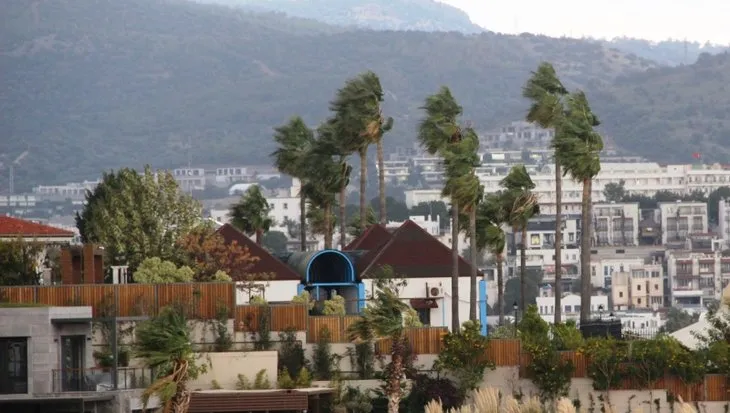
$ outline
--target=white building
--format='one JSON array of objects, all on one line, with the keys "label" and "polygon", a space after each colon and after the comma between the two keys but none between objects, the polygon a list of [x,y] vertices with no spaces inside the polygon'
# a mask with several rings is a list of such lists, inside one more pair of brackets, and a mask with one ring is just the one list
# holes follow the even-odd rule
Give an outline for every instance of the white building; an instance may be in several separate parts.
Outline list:
[{"label": "white building", "polygon": [[[430,216],[409,216],[408,220],[412,221],[418,225],[431,235],[438,238],[441,234],[440,225],[440,216],[436,214],[435,220]],[[400,222],[398,221],[388,221],[385,228],[394,229],[399,227],[405,223],[405,221]]]},{"label": "white building", "polygon": [[[555,267],[555,217],[541,215],[532,219],[528,222],[525,254],[527,267],[540,267],[543,271],[543,281],[548,283],[554,281]],[[563,219],[563,237],[561,261],[562,270],[561,274],[566,285],[579,276],[580,262],[580,252],[578,244],[580,236],[578,228],[579,222],[579,217],[565,215]],[[513,257],[515,268],[519,265],[522,253],[520,246],[523,242],[521,233],[513,234],[508,234],[508,245],[509,255]],[[511,242],[514,238],[515,242]]]},{"label": "white building", "polygon": [[593,232],[594,245],[601,246],[634,246],[639,244],[639,226],[640,216],[638,203],[595,203],[593,206],[593,221],[594,225]]},{"label": "white building", "polygon": [[536,147],[543,148],[548,147],[554,135],[553,129],[544,129],[532,123],[524,121],[515,121],[495,131],[484,133],[480,135],[480,146],[487,148],[529,148]]},{"label": "white building", "polygon": [[718,207],[718,215],[717,220],[719,228],[719,234],[724,243],[725,249],[730,248],[730,199],[720,199]]},{"label": "white building", "polygon": [[232,166],[228,167],[222,167],[216,168],[215,172],[215,176],[214,180],[216,184],[223,185],[228,185],[234,183],[243,182],[247,182],[251,177],[246,166]]},{"label": "white building", "polygon": [[723,290],[730,281],[730,257],[723,257],[719,252],[709,253],[675,252],[670,252],[667,257],[667,275],[671,291],[671,306],[678,306],[684,308],[704,308],[706,303],[720,300]]},{"label": "white building", "polygon": [[188,192],[193,190],[200,191],[205,190],[206,185],[205,168],[177,168],[172,171],[172,174],[175,180],[178,184],[181,190]]},{"label": "white building", "polygon": [[68,183],[64,185],[54,185],[46,186],[42,185],[34,187],[31,191],[35,194],[41,195],[45,197],[74,198],[84,198],[87,191],[93,191],[100,182],[100,180],[90,181],[86,181],[75,183]]},{"label": "white building", "polygon": [[660,224],[662,232],[662,245],[676,244],[685,245],[688,237],[693,234],[705,234],[709,233],[708,222],[707,204],[702,202],[688,202],[676,201],[678,202],[659,203],[658,206],[660,217]]},{"label": "white building", "polygon": [[[570,320],[578,321],[580,317],[581,305],[581,296],[574,294],[567,294],[562,297],[561,301],[563,322]],[[555,297],[551,296],[538,296],[536,300],[538,311],[542,319],[549,323],[554,323],[555,305]],[[603,295],[599,296],[591,296],[591,313],[593,318],[607,317],[610,312],[608,305],[608,296]]]}]

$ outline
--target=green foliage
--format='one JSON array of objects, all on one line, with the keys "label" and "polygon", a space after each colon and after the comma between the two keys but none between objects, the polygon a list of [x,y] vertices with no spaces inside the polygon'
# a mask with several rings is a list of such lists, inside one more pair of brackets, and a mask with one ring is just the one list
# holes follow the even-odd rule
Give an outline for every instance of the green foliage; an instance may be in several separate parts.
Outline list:
[{"label": "green foliage", "polygon": [[133,274],[133,279],[136,283],[143,284],[183,283],[193,282],[194,272],[190,267],[185,266],[178,268],[172,261],[164,261],[157,257],[144,259]]},{"label": "green foliage", "polygon": [[561,397],[567,396],[574,367],[571,361],[562,360],[554,342],[548,338],[549,326],[539,315],[535,306],[530,306],[518,325],[519,334],[522,341],[522,348],[533,357],[527,368],[528,376],[538,388],[541,401],[554,401]]},{"label": "green foliage", "polygon": [[448,333],[443,340],[443,348],[439,354],[434,366],[436,370],[447,373],[456,379],[457,386],[462,395],[466,395],[470,391],[478,387],[484,376],[484,372],[487,368],[494,369],[494,364],[487,359],[488,342],[487,338],[481,335],[479,322],[467,321],[462,326],[460,331],[456,333]]},{"label": "green foliage", "polygon": [[590,361],[587,371],[588,377],[592,379],[594,389],[603,391],[607,391],[619,385],[625,374],[620,363],[624,362],[627,355],[628,346],[626,342],[618,341],[611,337],[605,338],[592,338],[587,341],[581,351],[587,356]]},{"label": "green foliage", "polygon": [[41,273],[37,267],[37,261],[44,248],[43,244],[32,242],[28,242],[20,238],[13,240],[6,240],[0,241],[0,285],[8,286],[29,285],[39,285]]},{"label": "green foliage", "polygon": [[659,338],[648,340],[639,340],[631,342],[628,352],[627,362],[627,372],[633,379],[640,388],[645,389],[651,388],[667,372],[672,354],[667,351],[667,345],[671,344],[671,339],[667,337],[659,337]]},{"label": "green foliage", "polygon": [[306,305],[308,310],[311,311],[314,307],[315,303],[310,294],[309,291],[304,290],[299,294],[293,297],[291,301],[292,303]]},{"label": "green foliage", "polygon": [[242,374],[238,374],[237,377],[236,390],[249,390],[253,387],[252,386],[250,382],[246,376]]},{"label": "green foliage", "polygon": [[277,382],[278,388],[283,389],[292,389],[296,388],[296,382],[292,378],[287,369],[283,369],[279,371]]},{"label": "green foliage", "polygon": [[262,241],[262,245],[269,251],[273,253],[287,253],[287,245],[288,239],[286,235],[282,232],[278,231],[269,231],[263,235]]},{"label": "green foliage", "polygon": [[218,390],[222,389],[222,387],[218,381],[216,380],[212,380],[211,383],[211,389],[214,390]]},{"label": "green foliage", "polygon": [[312,378],[310,373],[308,369],[303,366],[298,373],[297,379],[295,384],[297,388],[306,388],[311,387],[312,382]]},{"label": "green foliage", "polygon": [[699,320],[699,313],[689,313],[681,309],[675,308],[670,308],[667,312],[667,319],[665,324],[661,327],[661,332],[670,333],[679,330],[695,323]]},{"label": "green foliage", "polygon": [[[361,224],[360,214],[358,213],[351,216],[348,222],[347,230],[348,235],[354,238],[359,237],[363,232]],[[366,212],[366,221],[365,228],[366,228],[378,223],[378,220],[374,210],[371,206],[368,206]]]},{"label": "green foliage", "polygon": [[267,201],[258,185],[252,185],[248,189],[242,196],[238,202],[231,206],[230,212],[231,224],[241,231],[247,234],[255,234],[257,244],[262,244],[264,235],[274,223],[269,215],[272,208],[268,201]]},{"label": "green foliage", "polygon": [[314,375],[317,380],[329,380],[332,378],[333,370],[333,358],[331,346],[331,335],[328,328],[323,326],[319,333],[319,339],[314,348],[313,355],[313,361],[312,366]]},{"label": "green foliage", "polygon": [[225,352],[230,350],[233,344],[233,338],[228,330],[229,310],[226,305],[219,301],[216,308],[216,315],[215,319],[211,320],[211,326],[215,337],[214,346],[214,350],[220,352]]},{"label": "green foliage", "polygon": [[82,211],[76,215],[76,224],[84,242],[97,243],[104,246],[107,260],[110,264],[128,264],[133,271],[145,258],[158,257],[162,260],[173,260],[178,256],[177,241],[197,224],[201,213],[199,204],[188,195],[181,193],[173,176],[169,172],[153,171],[148,165],[141,174],[132,169],[125,168],[115,172],[104,173],[100,184],[92,191],[87,193],[86,202]]},{"label": "green foliage", "polygon": [[351,365],[354,366],[360,380],[368,380],[373,378],[375,374],[374,365],[375,358],[374,353],[374,348],[372,342],[361,342],[355,344],[354,349],[348,350],[350,358]]},{"label": "green foliage", "polygon": [[268,375],[265,369],[261,369],[263,370],[258,371],[255,377],[253,389],[258,390],[263,390],[270,389],[271,385],[269,380]]},{"label": "green foliage", "polygon": [[290,329],[283,332],[279,333],[280,346],[278,350],[278,369],[280,372],[284,372],[291,378],[296,378],[296,376],[303,368],[307,367],[307,361],[305,357],[305,353],[301,342],[297,340],[295,330]]},{"label": "green foliage", "polygon": [[271,330],[270,309],[264,300],[263,304],[257,304],[262,306],[260,313],[258,315],[257,324],[257,328],[254,335],[254,349],[257,351],[265,351],[270,350],[272,346],[271,337]]},{"label": "green foliage", "polygon": [[346,311],[345,306],[346,303],[345,298],[335,293],[333,293],[330,299],[324,301],[323,305],[322,314],[325,315],[331,315],[342,316],[346,315]]},{"label": "green foliage", "polygon": [[409,307],[403,314],[404,322],[404,326],[408,328],[415,328],[424,327],[421,321],[417,311],[414,309]]},{"label": "green foliage", "polygon": [[552,332],[554,343],[558,351],[570,351],[577,350],[584,345],[584,339],[574,320],[570,320],[565,323],[551,325],[550,328]]}]

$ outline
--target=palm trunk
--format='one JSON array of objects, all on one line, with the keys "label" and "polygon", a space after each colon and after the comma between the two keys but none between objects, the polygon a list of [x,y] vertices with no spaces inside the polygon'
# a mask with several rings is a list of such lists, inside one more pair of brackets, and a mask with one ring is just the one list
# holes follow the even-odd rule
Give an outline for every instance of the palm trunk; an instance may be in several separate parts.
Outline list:
[{"label": "palm trunk", "polygon": [[385,179],[383,146],[382,137],[377,142],[376,146],[377,152],[378,171],[379,173],[378,179],[379,181],[379,205],[380,225],[387,225],[386,197],[385,190]]},{"label": "palm trunk", "polygon": [[502,253],[498,253],[496,257],[497,271],[497,286],[498,290],[497,297],[497,305],[499,317],[499,324],[500,326],[504,325],[504,295],[503,262],[503,257]]},{"label": "palm trunk", "polygon": [[405,349],[405,344],[402,336],[397,336],[392,338],[391,361],[392,365],[389,373],[389,377],[387,377],[386,394],[388,402],[388,413],[399,413],[399,407],[402,396],[402,389],[401,385],[404,378],[403,354]]},{"label": "palm trunk", "polygon": [[452,300],[451,304],[452,320],[452,331],[456,333],[460,331],[459,310],[459,239],[458,241],[459,233],[458,227],[459,219],[459,215],[458,202],[452,199],[452,250],[452,275],[451,290]]},{"label": "palm trunk", "polygon": [[526,222],[522,229],[522,242],[521,246],[520,269],[520,309],[524,315],[526,308],[526,248],[527,226]]},{"label": "palm trunk", "polygon": [[592,291],[590,266],[591,250],[591,213],[592,201],[591,197],[592,187],[592,178],[583,179],[582,208],[581,249],[581,301],[580,322],[582,324],[590,320],[591,300]]},{"label": "palm trunk", "polygon": [[470,211],[469,220],[471,262],[470,285],[470,311],[469,316],[471,321],[477,321],[477,276],[478,272],[477,263],[477,255],[479,252],[476,246],[476,206],[473,206]]},{"label": "palm trunk", "polygon": [[302,252],[306,251],[307,244],[306,241],[307,237],[306,214],[306,198],[304,193],[300,193],[300,247]]},{"label": "palm trunk", "polygon": [[360,161],[360,191],[359,195],[360,197],[359,201],[360,205],[360,228],[362,232],[366,229],[367,221],[366,188],[367,190],[367,147],[359,151]]},{"label": "palm trunk", "polygon": [[555,162],[555,170],[556,208],[555,251],[555,278],[554,295],[555,303],[554,324],[559,324],[562,320],[561,306],[562,292],[561,284],[562,274],[562,223],[562,174],[561,167],[557,159]]},{"label": "palm trunk", "polygon": [[176,385],[176,391],[172,396],[165,404],[164,411],[172,413],[187,413],[188,411],[191,397],[191,392],[187,389],[188,373],[188,361],[177,362],[173,373],[171,379]]},{"label": "palm trunk", "polygon": [[332,228],[333,228],[331,220],[331,204],[327,203],[323,208],[324,216],[324,224],[325,228],[324,239],[324,249],[332,249],[332,237],[333,239]]},{"label": "palm trunk", "polygon": [[255,234],[255,240],[257,245],[262,245],[263,232],[264,231],[260,229],[256,229]]},{"label": "palm trunk", "polygon": [[345,218],[346,210],[346,186],[343,186],[340,190],[339,198],[339,202],[340,238],[340,249],[343,250],[346,245],[346,216]]}]

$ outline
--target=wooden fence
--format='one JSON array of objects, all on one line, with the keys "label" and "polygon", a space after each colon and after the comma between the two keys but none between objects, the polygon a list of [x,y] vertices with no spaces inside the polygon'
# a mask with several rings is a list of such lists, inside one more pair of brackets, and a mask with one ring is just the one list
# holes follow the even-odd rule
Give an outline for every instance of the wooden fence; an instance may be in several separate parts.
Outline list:
[{"label": "wooden fence", "polygon": [[150,316],[158,313],[160,309],[173,304],[185,305],[191,314],[202,319],[215,319],[223,312],[229,317],[233,316],[235,305],[235,285],[231,283],[182,283],[180,284],[125,284],[121,285],[97,284],[44,286],[0,287],[0,302],[19,304],[29,304],[55,306],[92,306],[94,317],[116,316],[121,317]]}]

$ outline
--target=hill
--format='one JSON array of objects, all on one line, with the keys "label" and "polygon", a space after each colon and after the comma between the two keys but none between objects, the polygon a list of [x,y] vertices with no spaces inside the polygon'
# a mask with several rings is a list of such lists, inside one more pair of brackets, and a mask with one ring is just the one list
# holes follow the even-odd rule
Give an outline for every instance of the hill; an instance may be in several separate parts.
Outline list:
[{"label": "hill", "polygon": [[632,53],[636,55],[656,62],[661,65],[674,66],[691,64],[697,61],[700,55],[704,53],[715,54],[724,53],[730,49],[728,46],[715,45],[707,43],[703,44],[698,42],[683,41],[677,40],[667,40],[659,42],[652,42],[647,40],[623,37],[605,41],[601,41],[608,47],[615,48],[623,52]]},{"label": "hill", "polygon": [[[653,64],[585,41],[534,36],[508,36],[489,33],[469,36],[457,33],[344,31],[307,20],[292,19],[270,14],[253,14],[228,8],[166,0],[55,0],[32,3],[21,0],[6,0],[0,19],[0,113],[1,153],[9,159],[28,149],[29,153],[15,170],[19,183],[46,183],[95,178],[101,170],[150,163],[163,168],[186,164],[190,152],[195,164],[261,162],[272,151],[271,128],[298,113],[314,126],[327,115],[327,103],[346,79],[370,68],[379,74],[387,92],[385,110],[396,119],[396,128],[386,137],[390,146],[412,142],[423,99],[445,84],[451,87],[477,129],[490,129],[523,116],[527,105],[519,91],[529,74],[541,60],[554,61],[569,85],[604,90],[616,77],[645,70]],[[622,111],[604,119],[608,130],[625,119]],[[629,101],[625,110],[632,113]]]},{"label": "hill", "polygon": [[314,19],[330,24],[342,26],[354,26],[377,30],[455,31],[466,33],[478,33],[485,30],[472,23],[468,15],[460,9],[434,0],[309,0],[305,1],[289,0],[196,0],[203,3],[211,3],[242,7],[254,11],[272,11],[285,13],[291,16]]}]

